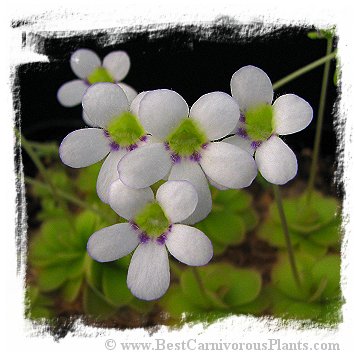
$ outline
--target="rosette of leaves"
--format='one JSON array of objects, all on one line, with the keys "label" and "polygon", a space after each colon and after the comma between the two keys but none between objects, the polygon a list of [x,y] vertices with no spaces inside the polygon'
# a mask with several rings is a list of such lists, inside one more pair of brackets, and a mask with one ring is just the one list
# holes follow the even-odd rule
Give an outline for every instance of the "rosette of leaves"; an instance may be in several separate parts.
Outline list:
[{"label": "rosette of leaves", "polygon": [[258,222],[258,216],[252,206],[252,196],[244,190],[227,190],[221,191],[211,187],[213,202],[212,210],[208,217],[202,221],[198,223],[194,226],[204,232],[212,240],[215,255],[223,253],[228,246],[242,243],[246,236],[246,233],[254,229]]},{"label": "rosette of leaves", "polygon": [[317,258],[308,254],[296,254],[296,261],[297,268],[300,278],[300,287],[295,281],[287,255],[281,255],[279,261],[274,267],[271,274],[271,286],[267,289],[272,302],[271,312],[276,316],[287,318],[304,319],[310,319],[319,322],[324,322],[333,323],[339,321],[340,317],[340,308],[342,302],[340,284],[340,255],[332,254]]},{"label": "rosette of leaves", "polygon": [[[308,253],[317,256],[324,256],[330,248],[339,249],[341,233],[340,231],[341,221],[339,210],[339,203],[335,198],[324,196],[318,192],[314,192],[311,200],[308,204],[306,195],[302,195],[298,197],[287,198],[283,200],[284,208],[290,235],[292,245],[299,251]],[[286,244],[276,203],[274,202],[270,205],[269,215],[259,228],[258,233],[259,237],[267,242],[271,245],[282,249],[286,249]]]},{"label": "rosette of leaves", "polygon": [[29,262],[34,269],[33,273],[35,277],[37,286],[41,293],[59,293],[62,301],[69,304],[79,299],[86,314],[96,317],[106,318],[116,313],[119,308],[129,305],[137,309],[143,309],[147,306],[140,306],[135,300],[127,287],[126,280],[129,258],[110,263],[97,263],[88,256],[86,248],[88,238],[97,230],[114,222],[104,221],[101,217],[90,211],[85,211],[72,217],[72,224],[67,218],[59,217],[48,220],[42,224],[38,233],[30,245],[29,252]]},{"label": "rosette of leaves", "polygon": [[260,314],[268,305],[267,297],[262,293],[262,281],[261,276],[256,270],[243,268],[237,268],[228,263],[216,263],[197,268],[188,268],[183,271],[180,276],[180,284],[172,284],[165,296],[161,299],[160,303],[164,309],[169,315],[174,323],[180,320],[183,314],[185,314],[185,321],[194,321],[198,320],[209,321],[213,321],[218,318],[231,314]]}]

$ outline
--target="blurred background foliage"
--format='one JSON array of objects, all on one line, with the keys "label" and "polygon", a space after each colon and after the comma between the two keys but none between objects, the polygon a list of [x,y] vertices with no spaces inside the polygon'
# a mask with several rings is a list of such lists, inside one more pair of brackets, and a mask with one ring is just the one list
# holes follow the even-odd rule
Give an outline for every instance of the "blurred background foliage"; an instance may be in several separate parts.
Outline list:
[{"label": "blurred background foliage", "polygon": [[[136,299],[127,288],[126,279],[130,255],[112,263],[97,263],[87,255],[86,246],[89,236],[100,228],[124,221],[96,196],[96,181],[102,163],[78,170],[67,168],[59,161],[58,144],[72,130],[83,127],[81,108],[62,108],[56,100],[56,92],[60,85],[74,77],[69,67],[70,54],[76,49],[86,47],[95,50],[102,57],[112,50],[123,49],[130,54],[132,66],[126,82],[139,91],[158,88],[172,88],[182,94],[190,104],[208,91],[220,90],[229,93],[229,80],[234,71],[246,64],[252,64],[266,70],[273,82],[325,55],[326,42],[333,32],[297,27],[277,29],[266,35],[256,35],[260,25],[243,26],[222,20],[211,27],[208,39],[204,29],[193,27],[178,27],[148,35],[144,32],[126,33],[103,48],[108,34],[104,32],[61,39],[32,33],[37,52],[49,55],[50,64],[29,64],[18,67],[15,83],[19,95],[18,110],[22,131],[32,149],[45,167],[45,177],[35,166],[25,150],[16,152],[23,162],[28,220],[28,261],[26,275],[26,317],[52,325],[58,323],[58,318],[83,318],[88,323],[121,328],[154,326],[164,324],[180,326],[184,323],[201,321],[211,323],[222,317],[239,314],[250,314],[254,316],[272,316],[334,325],[341,320],[340,308],[342,304],[340,285],[341,203],[342,192],[333,185],[336,139],[332,120],[332,109],[337,97],[336,86],[339,81],[339,64],[332,63],[333,83],[329,87],[325,113],[319,171],[311,201],[307,204],[306,182],[309,174],[316,120],[303,132],[286,138],[298,157],[299,169],[297,177],[282,188],[284,207],[290,231],[291,242],[296,252],[296,262],[301,278],[301,286],[296,285],[287,257],[285,240],[271,187],[260,175],[248,189],[220,191],[211,186],[213,205],[211,215],[195,225],[210,238],[214,247],[214,257],[209,265],[197,268],[186,267],[170,256],[171,284],[167,293],[158,301],[147,302]],[[316,119],[323,66],[282,87],[276,94],[295,93],[307,99],[314,109]],[[44,95],[40,99],[34,86]]]}]

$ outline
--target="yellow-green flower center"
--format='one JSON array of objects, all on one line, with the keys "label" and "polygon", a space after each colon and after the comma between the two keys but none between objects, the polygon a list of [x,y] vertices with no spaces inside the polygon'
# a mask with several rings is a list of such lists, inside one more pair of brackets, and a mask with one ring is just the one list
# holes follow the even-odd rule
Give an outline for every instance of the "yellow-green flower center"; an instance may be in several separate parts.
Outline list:
[{"label": "yellow-green flower center", "polygon": [[114,83],[114,79],[112,77],[104,67],[97,67],[87,78],[88,82],[91,84],[97,83],[100,82],[109,82]]},{"label": "yellow-green flower center", "polygon": [[148,203],[135,217],[134,221],[141,231],[145,232],[149,237],[153,238],[157,238],[167,231],[169,227],[169,221],[165,215],[165,213],[157,202]]},{"label": "yellow-green flower center", "polygon": [[111,120],[107,127],[107,131],[114,142],[123,147],[127,147],[134,144],[138,142],[145,133],[144,129],[136,117],[136,116],[129,112],[125,112]]},{"label": "yellow-green flower center", "polygon": [[270,137],[274,130],[273,115],[273,109],[271,105],[267,104],[263,104],[256,107],[253,107],[247,110],[245,114],[245,129],[248,136],[254,141],[262,141],[266,140]]},{"label": "yellow-green flower center", "polygon": [[180,123],[169,135],[167,138],[167,142],[171,150],[175,153],[182,157],[191,155],[200,150],[202,145],[207,142],[207,137],[203,131],[193,119],[189,118],[184,118]]}]

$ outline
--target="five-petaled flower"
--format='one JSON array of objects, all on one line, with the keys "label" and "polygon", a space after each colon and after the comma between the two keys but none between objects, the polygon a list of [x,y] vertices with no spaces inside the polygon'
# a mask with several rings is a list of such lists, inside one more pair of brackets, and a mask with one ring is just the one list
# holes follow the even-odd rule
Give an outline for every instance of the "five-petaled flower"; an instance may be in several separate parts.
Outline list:
[{"label": "five-petaled flower", "polygon": [[180,262],[193,266],[199,266],[207,264],[213,256],[213,250],[211,242],[205,234],[198,229],[182,224],[175,224],[184,220],[193,213],[198,201],[198,195],[192,184],[186,181],[169,181],[161,185],[157,191],[155,199],[151,188],[133,189],[126,186],[118,179],[110,186],[109,204],[118,214],[130,222],[117,224],[104,228],[94,233],[88,241],[87,248],[89,255],[94,259],[100,262],[107,262],[116,260],[130,253],[135,249],[128,269],[127,284],[133,295],[144,300],[154,300],[160,298],[168,289],[170,282],[170,274],[167,250]]},{"label": "five-petaled flower", "polygon": [[84,113],[84,121],[93,128],[86,128],[77,130],[67,135],[63,140],[59,149],[59,155],[64,164],[74,168],[79,168],[89,166],[101,160],[107,156],[100,171],[97,182],[97,192],[99,197],[103,202],[108,203],[108,195],[110,184],[118,178],[117,165],[120,159],[126,154],[145,144],[148,140],[145,130],[138,120],[136,113],[140,96],[137,96],[130,105],[126,96],[122,89],[117,84],[109,83],[97,83],[89,87],[84,96],[82,101]]},{"label": "five-petaled flower", "polygon": [[161,179],[176,180],[187,180],[194,185],[198,193],[198,204],[196,210],[185,223],[193,224],[205,218],[211,210],[211,196],[207,179],[217,187],[228,188],[242,188],[250,185],[257,173],[255,162],[252,156],[245,151],[231,144],[215,141],[226,136],[236,127],[239,116],[239,108],[236,100],[226,93],[214,92],[204,95],[195,102],[190,111],[186,102],[179,94],[171,90],[161,89],[147,92],[141,96],[138,108],[139,119],[144,127],[154,138],[151,142],[126,155],[119,161],[118,168],[119,176],[123,183],[132,188],[143,188],[148,187]]},{"label": "five-petaled flower", "polygon": [[255,161],[260,172],[265,179],[273,184],[282,185],[295,177],[298,168],[296,156],[290,148],[280,139],[278,135],[288,135],[302,130],[310,124],[314,113],[308,102],[294,94],[288,94],[278,97],[271,106],[273,99],[273,89],[270,79],[264,71],[254,66],[245,66],[233,74],[231,81],[232,96],[237,100],[241,111],[240,121],[235,130],[236,135],[223,140],[242,148],[251,154],[255,154]]},{"label": "five-petaled flower", "polygon": [[68,107],[76,106],[81,103],[83,95],[90,85],[99,82],[109,82],[118,84],[122,88],[130,103],[136,97],[137,93],[133,88],[126,84],[121,82],[125,78],[129,71],[130,67],[130,60],[128,54],[123,51],[114,51],[105,56],[102,62],[96,53],[88,49],[79,49],[73,53],[70,59],[70,66],[79,79],[72,80],[62,85],[59,89],[57,95],[58,100],[63,106]]}]

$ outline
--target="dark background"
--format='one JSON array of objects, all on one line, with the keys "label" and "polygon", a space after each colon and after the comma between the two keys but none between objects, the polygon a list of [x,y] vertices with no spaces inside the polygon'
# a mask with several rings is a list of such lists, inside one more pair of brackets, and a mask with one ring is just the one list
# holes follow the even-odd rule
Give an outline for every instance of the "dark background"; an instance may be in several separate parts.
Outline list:
[{"label": "dark background", "polygon": [[[56,97],[57,90],[63,83],[76,78],[70,67],[69,61],[72,53],[78,48],[88,48],[94,50],[102,58],[112,50],[126,50],[131,60],[131,70],[123,81],[139,91],[163,88],[173,89],[183,96],[190,106],[203,94],[213,91],[222,91],[230,93],[230,80],[233,73],[241,67],[250,64],[260,67],[268,74],[273,83],[300,68],[324,56],[326,51],[326,40],[312,40],[307,37],[307,33],[315,29],[308,27],[293,27],[273,28],[267,35],[262,35],[263,24],[256,24],[241,26],[225,18],[208,27],[188,26],[167,26],[165,30],[139,29],[114,30],[115,35],[100,30],[67,37],[58,37],[56,33],[43,35],[39,33],[23,33],[23,42],[31,41],[35,46],[38,53],[46,54],[49,58],[50,63],[34,63],[22,65],[16,68],[14,86],[15,103],[23,134],[27,139],[39,141],[60,141],[70,132],[85,125],[81,118],[81,106],[66,108],[59,104]],[[275,91],[275,98],[283,94],[292,93],[299,95],[309,102],[314,110],[314,119],[309,127],[302,132],[284,137],[285,141],[295,152],[300,162],[304,156],[309,165],[310,151],[313,145],[323,70],[322,65]],[[325,180],[331,184],[333,172],[336,167],[336,139],[333,123],[334,105],[337,99],[337,92],[332,80],[335,64],[332,62],[322,138],[321,157],[328,169],[322,171]],[[34,165],[24,153],[24,166],[25,174],[33,176],[35,172]],[[300,165],[299,176],[307,179],[308,171]],[[109,38],[111,43],[107,44]]]}]

